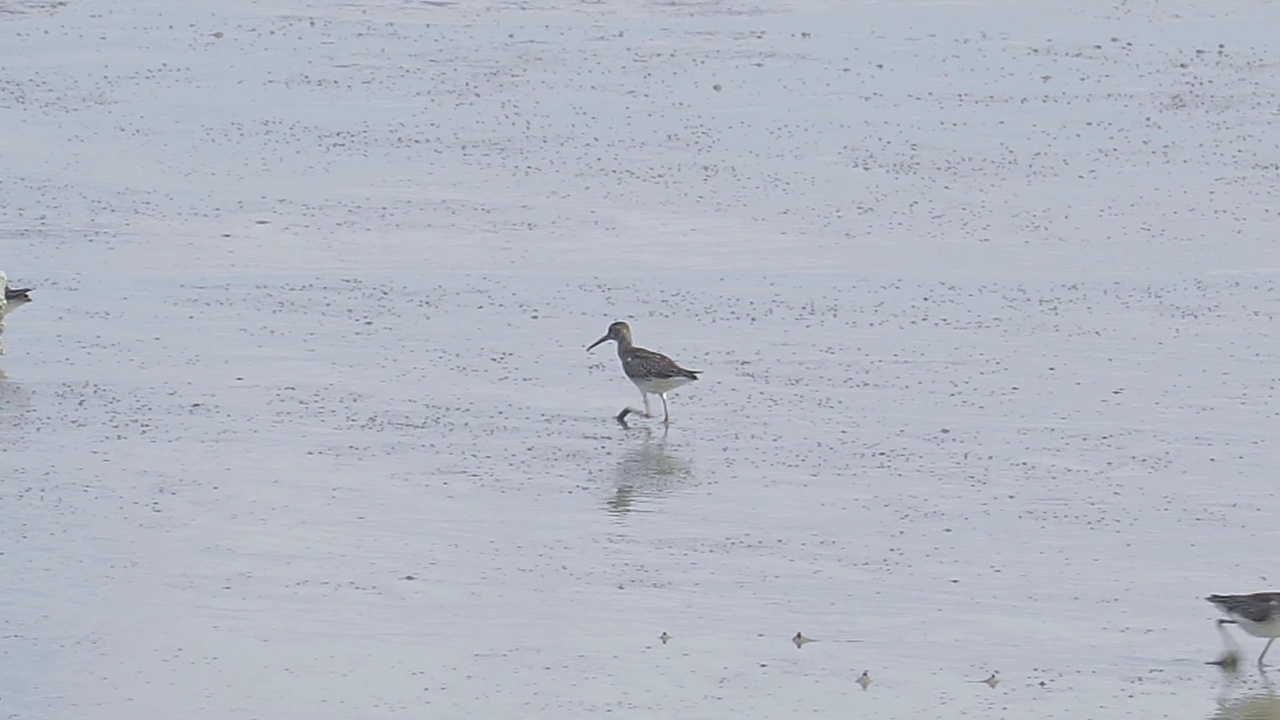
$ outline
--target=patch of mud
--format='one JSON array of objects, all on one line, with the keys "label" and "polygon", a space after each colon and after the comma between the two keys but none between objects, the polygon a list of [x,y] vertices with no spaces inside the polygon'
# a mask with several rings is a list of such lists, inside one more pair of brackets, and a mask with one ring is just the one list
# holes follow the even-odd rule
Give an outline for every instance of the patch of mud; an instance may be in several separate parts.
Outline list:
[{"label": "patch of mud", "polygon": [[0,21],[12,19],[33,14],[52,14],[63,8],[69,3],[65,0],[0,0]]}]

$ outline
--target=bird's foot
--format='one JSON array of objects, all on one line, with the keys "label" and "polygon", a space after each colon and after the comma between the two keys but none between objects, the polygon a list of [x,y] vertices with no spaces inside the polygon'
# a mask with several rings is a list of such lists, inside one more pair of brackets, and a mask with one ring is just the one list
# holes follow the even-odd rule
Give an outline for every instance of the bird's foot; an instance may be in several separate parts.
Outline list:
[{"label": "bird's foot", "polygon": [[616,421],[625,426],[627,425],[626,420],[628,416],[634,415],[645,418],[652,418],[653,416],[646,412],[627,406],[615,416]]},{"label": "bird's foot", "polygon": [[1240,658],[1238,653],[1231,651],[1224,651],[1216,660],[1206,662],[1206,664],[1217,666],[1226,671],[1235,671],[1239,665]]}]

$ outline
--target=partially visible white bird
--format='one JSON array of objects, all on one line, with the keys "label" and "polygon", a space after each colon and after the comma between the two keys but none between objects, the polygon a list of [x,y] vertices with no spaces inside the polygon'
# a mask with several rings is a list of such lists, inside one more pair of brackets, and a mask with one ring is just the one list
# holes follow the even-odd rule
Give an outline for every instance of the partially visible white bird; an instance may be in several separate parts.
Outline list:
[{"label": "partially visible white bird", "polygon": [[1249,634],[1256,637],[1269,639],[1256,663],[1261,667],[1266,654],[1276,639],[1280,637],[1280,592],[1260,592],[1241,595],[1212,595],[1206,598],[1210,602],[1219,608],[1229,618],[1218,621],[1220,633],[1222,624],[1235,624]]},{"label": "partially visible white bird", "polygon": [[4,290],[4,301],[0,305],[0,317],[9,313],[18,307],[31,301],[30,294],[33,288],[18,288],[10,287],[7,276],[4,272],[0,271],[0,285],[2,285]]},{"label": "partially visible white bird", "polygon": [[[0,272],[0,286],[3,286],[4,294],[3,299],[0,299],[0,333],[4,332],[6,316],[17,308],[33,300],[30,296],[31,288],[13,288],[9,286],[8,279],[4,272]],[[0,346],[0,355],[4,352],[2,344]]]}]

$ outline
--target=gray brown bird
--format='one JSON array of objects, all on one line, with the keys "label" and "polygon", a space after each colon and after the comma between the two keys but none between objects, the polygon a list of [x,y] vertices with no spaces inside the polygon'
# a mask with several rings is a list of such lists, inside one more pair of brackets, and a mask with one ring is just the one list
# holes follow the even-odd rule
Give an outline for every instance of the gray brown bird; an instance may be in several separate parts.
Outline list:
[{"label": "gray brown bird", "polygon": [[1256,662],[1260,667],[1267,652],[1276,638],[1280,636],[1280,592],[1259,592],[1259,593],[1236,595],[1211,595],[1205,599],[1218,607],[1228,617],[1218,623],[1235,624],[1254,637],[1270,638]]},{"label": "gray brown bird", "polygon": [[[626,322],[615,322],[610,325],[606,334],[588,347],[588,351],[609,340],[616,341],[618,354],[625,375],[634,383],[641,393],[644,404],[644,417],[652,417],[648,396],[653,393],[662,399],[664,410],[664,423],[670,423],[670,418],[666,395],[672,390],[698,379],[699,371],[684,369],[666,355],[634,345],[630,328]],[[617,416],[621,421],[631,408],[626,408]]]}]

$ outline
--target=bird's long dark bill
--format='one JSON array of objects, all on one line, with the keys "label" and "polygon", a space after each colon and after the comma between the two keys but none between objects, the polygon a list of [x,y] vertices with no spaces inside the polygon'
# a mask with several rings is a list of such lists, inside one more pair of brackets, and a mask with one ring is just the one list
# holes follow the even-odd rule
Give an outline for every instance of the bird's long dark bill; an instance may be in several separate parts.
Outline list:
[{"label": "bird's long dark bill", "polygon": [[593,350],[591,349],[610,339],[608,335],[604,336],[593,343],[589,346],[588,345],[587,351]]}]

